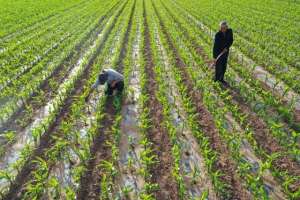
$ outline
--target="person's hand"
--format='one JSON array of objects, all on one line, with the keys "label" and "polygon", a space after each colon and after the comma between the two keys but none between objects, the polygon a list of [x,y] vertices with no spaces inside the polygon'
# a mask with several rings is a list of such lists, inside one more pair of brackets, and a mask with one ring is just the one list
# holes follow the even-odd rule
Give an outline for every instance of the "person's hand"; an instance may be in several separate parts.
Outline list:
[{"label": "person's hand", "polygon": [[208,66],[213,67],[216,65],[216,61],[218,61],[214,58],[211,62],[212,63]]},{"label": "person's hand", "polygon": [[227,52],[229,50],[226,48],[224,48],[222,52],[223,53]]},{"label": "person's hand", "polygon": [[84,100],[86,101],[84,102],[88,102],[89,96],[90,95],[86,96]]},{"label": "person's hand", "polygon": [[111,83],[111,87],[114,88],[117,82],[118,81],[114,81]]}]

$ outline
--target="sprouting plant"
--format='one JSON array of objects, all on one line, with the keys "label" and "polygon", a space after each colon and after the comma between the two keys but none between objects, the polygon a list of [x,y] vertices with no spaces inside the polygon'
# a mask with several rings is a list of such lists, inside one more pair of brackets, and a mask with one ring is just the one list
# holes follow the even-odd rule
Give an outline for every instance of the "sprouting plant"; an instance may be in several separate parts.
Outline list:
[{"label": "sprouting plant", "polygon": [[118,172],[113,163],[105,160],[103,160],[98,166],[98,168],[104,169],[102,170],[108,174],[110,174],[113,178]]},{"label": "sprouting plant", "polygon": [[50,190],[51,190],[51,191],[53,198],[59,198],[59,195],[61,188],[59,185],[59,184],[58,180],[54,177],[50,177],[52,178],[49,178],[47,184],[47,188],[45,189]]},{"label": "sprouting plant", "polygon": [[0,181],[4,179],[9,181],[11,185],[13,180],[13,179],[12,175],[8,172],[4,170],[0,171]]},{"label": "sprouting plant", "polygon": [[36,160],[32,161],[32,162],[37,164],[37,170],[33,172],[33,176],[34,178],[26,187],[26,189],[25,198],[29,198],[34,199],[40,198],[44,191],[47,189],[45,181],[48,177],[49,174],[48,169],[48,164],[46,161],[39,157],[37,157]]},{"label": "sprouting plant", "polygon": [[148,194],[149,192],[149,194],[157,190],[159,190],[159,185],[157,184],[150,183],[146,183],[144,186],[145,189]]},{"label": "sprouting plant", "polygon": [[193,167],[192,174],[192,183],[195,184],[197,183],[197,180],[200,175],[200,171],[196,166],[194,169]]},{"label": "sprouting plant", "polygon": [[26,115],[28,116],[32,116],[33,112],[33,108],[32,105],[30,105],[26,104],[25,107]]},{"label": "sprouting plant", "polygon": [[152,150],[148,148],[149,149],[145,149],[141,154],[142,163],[146,165],[144,166],[147,166],[147,168],[152,166],[158,162],[157,159],[157,157],[153,154]]},{"label": "sprouting plant", "polygon": [[134,164],[134,160],[132,156],[129,156],[127,161],[127,165],[129,169],[133,169]]},{"label": "sprouting plant", "polygon": [[38,144],[40,140],[41,134],[42,136],[42,130],[43,132],[42,127],[38,127],[32,131],[32,135],[34,139],[35,144]]},{"label": "sprouting plant", "polygon": [[9,130],[11,131],[7,131],[4,133],[4,137],[8,143],[10,143],[14,142],[16,138],[16,134],[15,131]]},{"label": "sprouting plant", "polygon": [[113,104],[117,111],[119,111],[121,109],[121,105],[122,101],[121,103],[122,95],[120,95],[116,96],[113,100]]},{"label": "sprouting plant", "polygon": [[76,194],[74,190],[70,187],[67,187],[65,191],[66,191],[66,200],[72,200],[76,199]]},{"label": "sprouting plant", "polygon": [[285,97],[286,95],[290,90],[290,88],[286,86],[283,93],[282,92],[282,97]]},{"label": "sprouting plant", "polygon": [[208,190],[204,190],[206,191],[203,191],[201,196],[199,200],[208,200],[209,191]]},{"label": "sprouting plant", "polygon": [[54,161],[56,161],[62,158],[63,156],[62,151],[63,153],[66,148],[68,148],[69,144],[69,142],[68,141],[63,139],[64,138],[58,138],[60,137],[53,136],[53,137],[56,141],[55,145],[47,151],[47,153],[49,160]]},{"label": "sprouting plant", "polygon": [[38,104],[41,104],[44,100],[45,102],[45,92],[42,90],[38,90],[36,95],[32,97],[34,101]]},{"label": "sprouting plant", "polygon": [[109,181],[106,175],[107,174],[103,174],[101,181],[101,195],[100,199],[108,200],[109,198],[110,189],[109,185]]},{"label": "sprouting plant", "polygon": [[128,95],[131,99],[130,100],[131,103],[135,103],[135,98],[134,100],[135,96],[135,93],[134,88],[130,87],[128,89]]},{"label": "sprouting plant", "polygon": [[138,196],[142,199],[140,200],[155,200],[155,199],[152,194],[142,193]]},{"label": "sprouting plant", "polygon": [[130,186],[126,186],[122,188],[122,192],[125,197],[128,198],[129,198],[129,193],[133,191],[133,188]]}]

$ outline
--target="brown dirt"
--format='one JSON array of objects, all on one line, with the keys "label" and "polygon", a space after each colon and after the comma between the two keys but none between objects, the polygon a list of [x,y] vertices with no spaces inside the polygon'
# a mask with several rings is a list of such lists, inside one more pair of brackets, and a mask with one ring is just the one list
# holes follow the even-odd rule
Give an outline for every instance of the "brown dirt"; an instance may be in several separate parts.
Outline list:
[{"label": "brown dirt", "polygon": [[300,110],[295,110],[294,113],[294,117],[295,123],[300,124]]},{"label": "brown dirt", "polygon": [[[112,135],[111,131],[117,111],[113,104],[113,97],[108,97],[104,110],[105,115],[103,119],[99,122],[101,126],[98,131],[96,138],[90,150],[92,159],[90,159],[87,165],[87,170],[83,177],[81,178],[80,183],[80,190],[79,188],[77,199],[99,199],[101,191],[100,183],[104,173],[105,173],[98,165],[104,160],[111,160],[111,150],[110,146],[105,142],[112,141]],[[126,55],[127,50],[128,38],[131,30],[132,22],[133,17],[136,5],[136,1],[134,1],[132,8],[127,28],[124,39],[122,45],[122,50],[119,56],[117,70],[121,72],[123,71],[123,61]]]},{"label": "brown dirt", "polygon": [[[26,112],[25,105],[30,106],[33,108],[33,113],[39,109],[46,104],[48,100],[58,88],[66,76],[70,71],[86,48],[84,47],[86,46],[85,41],[92,37],[95,38],[103,29],[102,22],[120,2],[112,7],[109,11],[100,18],[97,24],[75,47],[75,48],[64,60],[53,72],[47,79],[44,80],[40,86],[39,91],[43,93],[34,92],[30,98],[25,102],[25,104],[18,109],[7,122],[0,127],[0,132],[7,130],[13,130],[19,132],[23,130],[27,125],[33,121],[33,118],[26,117]],[[49,84],[51,82],[50,81],[58,84],[51,88]],[[35,101],[35,99],[42,97],[42,102]],[[23,120],[23,124],[20,124],[19,120]]]},{"label": "brown dirt", "polygon": [[[300,111],[294,110],[293,113],[292,118],[291,120],[284,116],[281,117],[283,122],[287,123],[290,127],[291,128],[297,131],[299,131],[299,128],[300,118],[296,117],[298,116]],[[265,82],[261,81],[260,80],[260,85],[263,89],[263,90],[267,91],[271,91],[273,95],[279,98],[280,99],[280,103],[285,106],[289,107],[289,102],[281,97],[281,94],[278,92],[274,91],[274,89],[267,85]],[[274,112],[276,112],[279,110],[276,108],[272,108],[273,113]],[[238,59],[234,58],[233,60],[241,64]],[[255,75],[253,73],[251,78],[256,79]],[[297,123],[298,125],[298,126],[296,125]]]},{"label": "brown dirt", "polygon": [[[34,151],[30,157],[29,157],[24,166],[18,174],[15,180],[12,184],[8,192],[4,197],[3,200],[20,199],[23,191],[24,193],[24,184],[28,182],[32,177],[31,172],[35,171],[37,164],[30,162],[38,157],[40,157],[47,160],[47,155],[45,155],[45,151],[53,145],[55,141],[51,134],[57,132],[59,135],[59,131],[58,129],[61,122],[68,117],[68,116],[72,102],[76,99],[74,97],[79,96],[83,91],[84,86],[86,82],[89,78],[91,74],[91,70],[95,60],[99,54],[100,54],[107,39],[117,20],[121,14],[128,2],[128,0],[123,6],[116,17],[114,18],[113,25],[109,28],[108,32],[104,36],[104,41],[99,47],[96,52],[89,61],[86,68],[84,70],[82,77],[78,79],[78,80],[75,84],[74,89],[70,95],[67,99],[65,105],[61,109],[57,115],[55,121],[42,136],[40,140],[41,141],[38,147]],[[52,165],[54,163],[49,163]]]},{"label": "brown dirt", "polygon": [[149,95],[149,98],[147,104],[150,109],[150,116],[152,125],[149,129],[148,134],[150,140],[153,144],[154,153],[158,156],[158,163],[150,169],[152,175],[151,180],[152,183],[157,183],[161,189],[155,192],[155,198],[165,200],[170,199],[174,200],[179,199],[178,192],[177,184],[172,176],[172,166],[173,160],[171,151],[172,145],[170,140],[168,136],[168,131],[161,125],[161,121],[163,121],[163,108],[162,106],[156,97],[156,91],[159,89],[155,80],[154,64],[153,59],[151,48],[150,34],[146,14],[145,2],[143,0],[143,7],[144,11],[143,13],[145,33],[144,36],[144,41],[145,47],[143,52],[146,62],[146,68],[147,80],[146,89]]},{"label": "brown dirt", "polygon": [[230,158],[230,153],[227,147],[221,139],[217,129],[215,126],[213,118],[209,112],[205,107],[202,102],[202,96],[199,91],[194,89],[193,83],[186,69],[186,66],[182,60],[175,46],[160,17],[155,5],[153,5],[156,13],[160,21],[160,25],[164,34],[165,34],[167,40],[170,48],[171,48],[176,59],[175,63],[179,70],[181,71],[182,75],[183,84],[187,85],[187,91],[192,100],[193,103],[197,110],[197,113],[202,113],[198,117],[198,121],[197,121],[209,140],[211,148],[218,153],[218,158],[214,166],[214,171],[219,170],[225,175],[220,177],[223,181],[229,185],[230,187],[228,191],[231,195],[231,199],[251,199],[250,192],[246,190],[243,186],[242,182],[238,176],[236,172],[237,168],[234,162]]},{"label": "brown dirt", "polygon": [[114,117],[116,113],[116,110],[113,105],[113,97],[109,97],[106,102],[104,111],[105,115],[103,119],[99,122],[101,126],[98,131],[93,144],[91,148],[91,158],[87,164],[86,173],[81,177],[80,184],[80,188],[77,197],[77,199],[81,200],[86,199],[98,199],[101,192],[100,182],[105,172],[98,166],[102,161],[111,159],[111,150],[110,146],[105,142],[112,141],[112,136],[111,129],[114,123]]},{"label": "brown dirt", "polygon": [[128,24],[125,35],[121,48],[120,55],[119,53],[119,58],[117,64],[117,65],[119,69],[118,69],[121,73],[123,69],[123,62],[127,52],[127,49],[128,41],[131,30],[133,18],[136,6],[136,0],[135,0],[133,6],[131,10],[131,12]]},{"label": "brown dirt", "polygon": [[[239,93],[233,89],[229,86],[226,88],[230,90],[230,94],[233,98],[235,104],[238,104],[240,108],[239,111],[247,116],[246,121],[250,126],[254,132],[253,135],[259,147],[265,151],[267,155],[275,153],[284,153],[285,149],[281,146],[278,143],[271,134],[268,127],[263,120],[259,118],[256,113],[252,112],[248,105],[244,101]],[[274,160],[272,164],[277,170],[282,171],[287,171],[289,175],[296,176],[300,176],[300,165],[288,156],[284,155]],[[300,178],[294,182],[290,183],[289,188],[291,192],[295,192],[300,186]],[[261,158],[264,160],[267,158]]]},{"label": "brown dirt", "polygon": [[[271,134],[265,122],[261,119],[255,113],[251,111],[251,109],[247,103],[242,99],[240,93],[234,89],[229,86],[225,88],[228,89],[230,94],[233,98],[235,104],[239,105],[240,109],[240,112],[248,116],[246,119],[248,123],[255,133],[254,136],[255,139],[260,148],[261,148],[269,155],[273,153],[284,153],[285,151],[283,147],[281,147]],[[273,161],[273,166],[280,171],[287,171],[291,175],[296,176],[300,176],[300,165],[296,162],[287,156],[281,156]],[[198,45],[196,41],[193,41],[193,46],[197,54],[200,55],[207,65],[209,66],[211,63],[208,56],[200,45]],[[300,186],[300,180],[296,180],[296,181],[290,184],[289,187],[292,192],[296,191]],[[186,31],[187,38],[191,38]],[[267,158],[263,158],[264,161]],[[299,112],[298,115],[299,118]]]},{"label": "brown dirt", "polygon": [[[204,60],[207,64],[209,67],[212,63],[212,61],[210,58],[204,51],[202,47],[198,45],[197,44],[196,40],[191,37],[186,30],[184,33],[185,36],[191,40],[194,45],[195,51],[199,54],[197,55],[201,55]],[[293,114],[293,118],[292,121],[284,116],[282,116],[282,121],[290,125],[290,128],[295,129],[293,130],[299,131],[300,117],[299,118],[300,112],[300,111],[295,110]],[[280,97],[281,99],[281,103],[286,106],[289,106],[289,103],[281,98],[281,95],[277,92],[273,91],[274,90],[262,81],[260,81],[260,84],[262,88],[266,91],[272,91],[272,93],[278,97]],[[170,14],[172,17],[173,19],[174,17],[167,7],[162,3],[166,9]],[[274,108],[270,108],[272,112],[276,112],[278,111],[276,107]],[[238,59],[234,59],[236,62],[242,64]],[[178,23],[179,26],[183,29],[185,29],[181,26],[182,25]],[[252,77],[255,79],[257,78],[253,75]],[[265,67],[267,66],[262,66]]]},{"label": "brown dirt", "polygon": [[[55,120],[55,121],[49,128],[46,133],[43,134],[40,140],[41,141],[38,147],[34,151],[30,157],[29,157],[24,166],[18,174],[15,180],[11,186],[8,193],[4,196],[3,200],[17,199],[21,199],[21,196],[24,191],[24,187],[27,182],[32,178],[32,172],[36,170],[36,163],[30,162],[38,157],[47,160],[47,155],[45,154],[46,150],[50,148],[54,144],[55,140],[53,138],[51,133],[59,134],[59,127],[60,123],[66,119],[70,110],[72,103],[75,99],[74,97],[79,96],[81,92],[82,94],[84,83],[87,81],[90,74],[92,63],[84,70],[83,77],[76,82],[74,89],[71,94],[66,101],[65,105],[63,106]],[[53,162],[48,164],[53,165]]]}]

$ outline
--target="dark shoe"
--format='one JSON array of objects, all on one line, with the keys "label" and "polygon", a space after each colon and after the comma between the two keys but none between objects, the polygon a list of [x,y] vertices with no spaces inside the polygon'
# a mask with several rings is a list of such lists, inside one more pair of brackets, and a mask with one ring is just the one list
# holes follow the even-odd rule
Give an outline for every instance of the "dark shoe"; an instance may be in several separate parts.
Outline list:
[{"label": "dark shoe", "polygon": [[105,93],[105,95],[109,96],[113,96],[113,91],[111,90],[106,90]]},{"label": "dark shoe", "polygon": [[222,80],[220,81],[224,86],[228,86],[229,85],[226,81]]}]

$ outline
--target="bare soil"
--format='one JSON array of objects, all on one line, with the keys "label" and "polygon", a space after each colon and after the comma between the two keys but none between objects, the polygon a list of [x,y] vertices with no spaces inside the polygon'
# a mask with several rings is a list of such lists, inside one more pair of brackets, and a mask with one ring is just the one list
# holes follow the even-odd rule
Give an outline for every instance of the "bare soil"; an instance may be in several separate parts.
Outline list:
[{"label": "bare soil", "polygon": [[[230,94],[233,98],[235,104],[239,105],[240,109],[240,112],[248,116],[246,119],[248,123],[255,133],[254,137],[259,147],[266,151],[268,155],[275,153],[284,153],[285,151],[271,134],[265,122],[261,119],[259,117],[256,113],[252,112],[251,108],[247,104],[241,97],[240,93],[232,87],[228,86],[223,88],[229,90]],[[294,160],[285,155],[283,155],[274,160],[273,164],[275,168],[281,171],[287,171],[290,175],[295,176],[300,176],[300,165]],[[193,46],[198,55],[202,57],[202,58],[209,67],[211,63],[209,57],[204,50],[197,42],[192,40],[193,42]],[[300,180],[296,180],[289,185],[290,192],[295,192],[300,186]],[[186,37],[191,38],[186,31]],[[264,156],[263,160],[267,159]],[[298,115],[299,118],[299,112]],[[267,89],[269,88],[264,88]]]},{"label": "bare soil", "polygon": [[[77,199],[98,199],[101,193],[101,189],[100,184],[104,176],[105,172],[99,165],[102,161],[107,160],[111,160],[111,147],[107,143],[108,141],[112,142],[113,138],[112,127],[114,123],[116,115],[118,111],[113,105],[114,97],[108,97],[104,106],[104,117],[97,123],[101,124],[95,139],[90,151],[91,153],[91,158],[87,164],[87,171],[83,176],[80,181],[80,187],[78,192]],[[132,24],[133,15],[135,10],[136,4],[136,0],[132,7],[130,17],[123,41],[122,45],[123,49],[119,56],[117,70],[122,73],[123,71],[123,61],[126,55],[129,35],[131,30]],[[121,99],[122,105],[125,104]]]},{"label": "bare soil", "polygon": [[172,176],[172,166],[173,160],[171,151],[172,145],[170,139],[169,139],[167,130],[160,124],[163,119],[163,108],[162,106],[156,97],[156,91],[158,90],[158,86],[155,79],[154,65],[152,52],[151,47],[150,34],[147,19],[147,15],[145,6],[145,2],[143,2],[143,6],[144,30],[145,28],[144,37],[144,41],[145,47],[143,52],[146,63],[146,68],[147,80],[146,89],[149,95],[149,98],[147,104],[148,108],[150,108],[150,116],[152,124],[148,132],[149,139],[153,144],[154,153],[158,156],[158,163],[150,169],[152,175],[151,180],[152,183],[157,183],[160,188],[155,193],[155,198],[165,200],[170,199],[174,200],[179,199],[177,186],[176,182]]},{"label": "bare soil", "polygon": [[[29,181],[32,177],[32,172],[37,168],[36,163],[30,162],[39,157],[43,159],[47,160],[47,155],[45,154],[46,150],[50,148],[54,143],[55,141],[52,133],[59,134],[59,130],[58,130],[60,123],[66,119],[70,110],[72,103],[74,100],[74,96],[78,96],[82,93],[84,84],[88,79],[91,70],[92,62],[91,61],[84,71],[82,78],[78,80],[73,91],[66,101],[65,105],[62,108],[58,114],[55,121],[43,135],[42,135],[40,144],[34,151],[30,157],[29,157],[24,166],[18,174],[15,180],[11,186],[8,193],[4,196],[3,200],[17,199],[21,199],[22,192],[24,192],[24,184]],[[49,163],[51,167],[54,163]]]},{"label": "bare soil", "polygon": [[[100,18],[97,24],[75,47],[75,48],[53,72],[50,76],[45,79],[40,86],[38,93],[34,92],[29,99],[24,102],[24,105],[19,108],[11,117],[0,129],[0,133],[6,130],[12,130],[16,132],[20,132],[30,123],[34,120],[34,116],[32,117],[28,117],[26,111],[26,106],[31,106],[33,113],[42,107],[46,105],[48,99],[52,97],[59,86],[64,80],[67,75],[71,70],[76,63],[76,62],[80,57],[86,49],[89,44],[90,43],[95,40],[96,36],[103,30],[103,22],[106,17],[109,17],[112,12],[119,3],[117,3],[110,9],[109,9],[107,13]],[[85,41],[90,38],[94,38],[89,43],[85,44]],[[57,83],[53,86],[48,85],[51,81]],[[40,102],[36,101],[37,98],[39,98],[43,101]],[[19,122],[22,121],[22,123]]]},{"label": "bare soil", "polygon": [[199,91],[194,89],[193,81],[192,80],[186,69],[186,66],[179,55],[178,51],[172,41],[172,40],[163,23],[155,6],[153,5],[157,16],[158,16],[162,30],[165,35],[168,42],[169,46],[172,50],[175,57],[176,58],[175,63],[178,68],[182,73],[183,84],[187,85],[187,91],[191,98],[193,103],[197,110],[198,116],[198,122],[200,126],[208,138],[209,139],[211,148],[217,152],[218,152],[218,158],[214,166],[214,171],[219,170],[224,174],[220,178],[226,183],[230,186],[229,191],[228,191],[232,199],[251,199],[250,192],[246,190],[243,186],[244,185],[236,173],[237,169],[235,164],[230,158],[230,153],[228,148],[222,140],[214,123],[213,118],[209,112],[205,107],[202,102],[202,96]]},{"label": "bare soil", "polygon": [[91,158],[87,164],[86,173],[82,177],[80,181],[80,188],[76,199],[98,199],[101,191],[100,183],[104,173],[103,169],[98,166],[103,160],[111,160],[111,148],[106,142],[112,140],[111,128],[114,122],[114,117],[116,113],[116,110],[113,105],[113,97],[109,97],[106,102],[104,111],[105,115],[103,119],[100,123],[101,125],[96,136],[93,144],[90,151],[91,153]]},{"label": "bare soil", "polygon": [[[83,91],[84,86],[91,74],[91,70],[93,65],[96,58],[101,52],[106,41],[117,20],[121,14],[125,7],[127,3],[125,3],[115,18],[112,25],[104,36],[104,40],[103,41],[97,50],[97,52],[92,56],[82,74],[82,75],[75,84],[74,89],[69,96],[66,101],[65,105],[63,106],[55,119],[55,121],[42,136],[40,144],[34,151],[30,157],[29,157],[24,166],[18,174],[15,180],[12,184],[10,188],[8,193],[4,196],[3,200],[20,199],[24,188],[24,184],[29,181],[32,177],[32,172],[35,171],[36,165],[37,164],[30,162],[38,157],[44,158],[43,159],[47,160],[47,155],[45,155],[45,151],[53,145],[55,141],[53,138],[51,133],[57,132],[59,135],[59,130],[58,130],[60,123],[66,119],[70,110],[71,105],[75,97],[79,96]],[[50,166],[54,165],[50,162]]]},{"label": "bare soil", "polygon": [[[280,171],[287,171],[289,175],[296,176],[300,176],[300,165],[296,161],[292,159],[288,156],[283,153],[286,151],[282,146],[278,144],[277,140],[273,137],[264,121],[258,117],[256,113],[252,112],[248,105],[244,102],[239,93],[235,91],[228,86],[227,89],[229,89],[231,95],[236,104],[240,105],[240,112],[246,115],[246,120],[249,125],[253,129],[254,133],[253,135],[259,147],[265,151],[268,156],[275,153],[280,153],[284,154],[276,158],[275,158],[272,164],[274,168]],[[295,192],[300,186],[300,179],[293,181],[288,186],[291,192]],[[268,158],[264,157],[261,159],[265,160]]]}]

